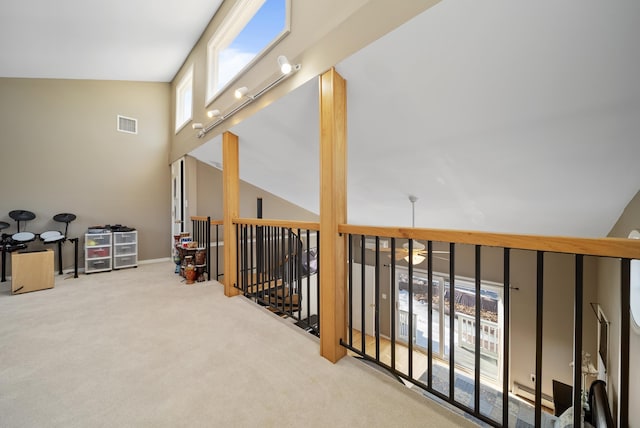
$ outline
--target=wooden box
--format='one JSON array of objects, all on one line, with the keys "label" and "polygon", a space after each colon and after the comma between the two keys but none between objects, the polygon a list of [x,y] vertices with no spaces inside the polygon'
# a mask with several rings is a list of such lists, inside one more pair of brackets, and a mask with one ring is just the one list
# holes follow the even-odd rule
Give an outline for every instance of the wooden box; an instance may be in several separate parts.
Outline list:
[{"label": "wooden box", "polygon": [[18,294],[52,288],[54,287],[54,254],[52,249],[40,251],[32,251],[16,252],[12,253],[11,261],[12,283],[12,294]]}]

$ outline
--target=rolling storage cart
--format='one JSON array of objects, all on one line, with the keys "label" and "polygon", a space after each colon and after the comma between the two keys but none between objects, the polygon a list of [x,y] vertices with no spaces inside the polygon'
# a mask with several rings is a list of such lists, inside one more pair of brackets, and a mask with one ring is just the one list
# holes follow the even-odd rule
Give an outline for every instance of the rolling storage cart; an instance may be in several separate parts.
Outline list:
[{"label": "rolling storage cart", "polygon": [[108,271],[112,270],[112,233],[109,231],[105,231],[98,233],[89,233],[85,234],[85,273]]},{"label": "rolling storage cart", "polygon": [[132,267],[137,267],[137,231],[127,231],[125,232],[113,232],[113,269],[118,269]]}]

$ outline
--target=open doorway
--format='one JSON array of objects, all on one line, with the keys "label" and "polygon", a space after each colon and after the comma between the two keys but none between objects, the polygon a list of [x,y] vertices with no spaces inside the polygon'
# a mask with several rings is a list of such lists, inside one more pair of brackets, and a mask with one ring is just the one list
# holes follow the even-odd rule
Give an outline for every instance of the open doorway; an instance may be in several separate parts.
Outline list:
[{"label": "open doorway", "polygon": [[[171,178],[172,182],[171,189],[172,194],[171,198],[172,202],[171,215],[171,219],[172,223],[171,228],[173,235],[179,234],[185,230],[185,212],[184,189],[184,177],[185,171],[184,158],[182,158],[172,163],[171,168]],[[170,242],[173,248],[173,238]]]}]

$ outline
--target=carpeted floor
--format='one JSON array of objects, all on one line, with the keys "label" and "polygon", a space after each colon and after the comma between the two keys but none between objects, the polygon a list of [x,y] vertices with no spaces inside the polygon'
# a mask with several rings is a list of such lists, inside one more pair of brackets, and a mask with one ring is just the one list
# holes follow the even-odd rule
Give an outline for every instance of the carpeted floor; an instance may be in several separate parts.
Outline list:
[{"label": "carpeted floor", "polygon": [[226,298],[220,285],[213,281],[187,286],[173,273],[174,264],[167,262],[142,265],[138,268],[81,276],[77,279],[57,275],[55,288],[16,296],[10,295],[10,282],[0,284],[0,427],[289,427],[388,427],[406,426],[439,427],[474,426],[471,422],[350,357],[333,364],[319,356],[319,344],[316,338],[242,297]]}]

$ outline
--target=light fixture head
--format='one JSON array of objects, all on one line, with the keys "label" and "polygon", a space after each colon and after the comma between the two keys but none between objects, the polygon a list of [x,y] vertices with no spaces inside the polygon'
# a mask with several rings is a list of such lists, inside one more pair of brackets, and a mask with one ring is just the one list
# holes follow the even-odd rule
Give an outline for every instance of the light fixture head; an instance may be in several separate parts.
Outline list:
[{"label": "light fixture head", "polygon": [[207,112],[207,116],[210,118],[218,117],[222,115],[221,114],[220,110],[216,109],[212,110],[210,110]]},{"label": "light fixture head", "polygon": [[192,129],[203,129],[203,124],[201,123],[193,123],[192,125]]},{"label": "light fixture head", "polygon": [[248,91],[248,88],[246,87],[241,87],[237,89],[236,89],[234,93],[234,95],[236,99],[240,99],[247,95]]},{"label": "light fixture head", "polygon": [[277,61],[281,71],[284,74],[290,74],[293,68],[289,61],[288,60],[285,55],[282,55],[278,56]]},{"label": "light fixture head", "polygon": [[426,259],[424,256],[416,254],[414,254],[410,259],[409,255],[405,256],[404,259],[407,263],[411,263],[413,265],[417,265],[421,263]]}]

